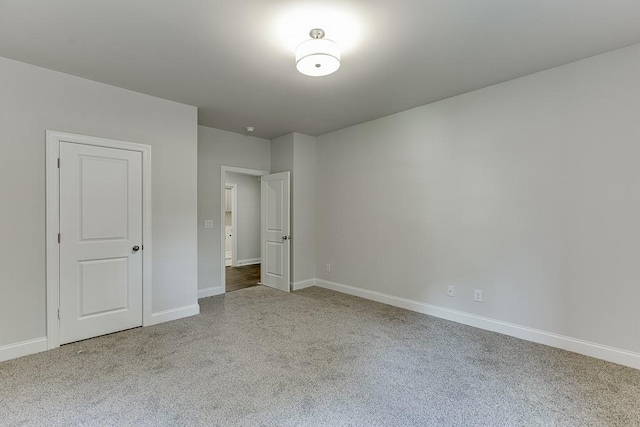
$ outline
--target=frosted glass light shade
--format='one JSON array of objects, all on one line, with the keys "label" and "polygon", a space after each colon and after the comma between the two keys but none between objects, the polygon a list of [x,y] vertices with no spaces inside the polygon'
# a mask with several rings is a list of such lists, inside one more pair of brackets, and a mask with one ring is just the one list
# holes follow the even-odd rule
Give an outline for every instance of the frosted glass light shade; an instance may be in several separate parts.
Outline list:
[{"label": "frosted glass light shade", "polygon": [[296,68],[303,74],[310,76],[324,76],[332,73],[339,69],[341,60],[339,48],[335,42],[331,40],[322,38],[311,39],[304,42],[299,45],[296,50]]}]

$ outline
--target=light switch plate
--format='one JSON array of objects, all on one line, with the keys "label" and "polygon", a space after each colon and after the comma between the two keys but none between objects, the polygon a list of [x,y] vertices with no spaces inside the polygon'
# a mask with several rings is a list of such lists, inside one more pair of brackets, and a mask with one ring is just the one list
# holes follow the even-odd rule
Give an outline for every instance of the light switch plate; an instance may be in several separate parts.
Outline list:
[{"label": "light switch plate", "polygon": [[213,220],[205,220],[204,223],[204,227],[205,229],[209,229],[213,228]]}]

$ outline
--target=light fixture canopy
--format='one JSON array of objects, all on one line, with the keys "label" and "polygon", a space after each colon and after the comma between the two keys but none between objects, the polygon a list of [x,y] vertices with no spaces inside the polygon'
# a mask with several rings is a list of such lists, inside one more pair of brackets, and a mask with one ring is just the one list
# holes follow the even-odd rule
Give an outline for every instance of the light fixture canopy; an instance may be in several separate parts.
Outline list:
[{"label": "light fixture canopy", "polygon": [[299,72],[306,75],[315,77],[328,75],[338,70],[341,63],[341,59],[339,47],[334,41],[324,38],[325,32],[321,29],[316,28],[311,30],[309,34],[311,39],[300,44],[296,49],[296,67]]}]

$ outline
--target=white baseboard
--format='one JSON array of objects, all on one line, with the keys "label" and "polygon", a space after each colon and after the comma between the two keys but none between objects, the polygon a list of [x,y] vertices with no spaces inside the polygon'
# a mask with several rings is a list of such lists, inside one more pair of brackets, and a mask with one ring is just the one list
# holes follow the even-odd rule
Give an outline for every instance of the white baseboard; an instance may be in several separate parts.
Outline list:
[{"label": "white baseboard", "polygon": [[199,304],[194,304],[190,305],[167,310],[160,312],[152,314],[149,324],[144,326],[149,326],[169,321],[191,316],[199,314]]},{"label": "white baseboard", "polygon": [[640,354],[633,352],[578,339],[540,330],[446,308],[378,292],[319,279],[315,279],[315,285],[324,288],[352,295],[449,320],[479,328],[554,347],[638,369],[640,369]]},{"label": "white baseboard", "polygon": [[253,258],[255,259],[250,259],[238,260],[237,263],[238,266],[248,265],[259,264],[261,263],[261,258]]},{"label": "white baseboard", "polygon": [[292,290],[294,291],[310,287],[315,286],[317,280],[313,279],[308,279],[303,281],[293,282],[292,285]]},{"label": "white baseboard", "polygon": [[[0,346],[0,362],[28,355],[48,350],[48,342],[47,337],[33,339],[3,346]],[[199,304],[194,304],[187,306],[181,307],[152,314],[150,322],[144,326],[149,326],[169,321],[199,314]]]},{"label": "white baseboard", "polygon": [[224,294],[226,290],[222,287],[217,286],[219,287],[212,287],[201,289],[198,290],[198,299],[214,296]]},{"label": "white baseboard", "polygon": [[47,337],[42,337],[34,339],[20,342],[3,346],[0,346],[0,362],[24,356],[48,350],[47,343]]}]

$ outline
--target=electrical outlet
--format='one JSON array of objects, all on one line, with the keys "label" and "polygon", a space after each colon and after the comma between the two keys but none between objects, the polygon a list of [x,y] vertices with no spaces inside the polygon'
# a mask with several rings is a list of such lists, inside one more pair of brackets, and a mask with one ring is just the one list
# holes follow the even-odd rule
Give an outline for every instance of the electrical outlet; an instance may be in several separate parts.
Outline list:
[{"label": "electrical outlet", "polygon": [[213,220],[205,220],[204,223],[204,228],[208,229],[213,228]]},{"label": "electrical outlet", "polygon": [[482,302],[483,300],[482,291],[480,290],[474,290],[474,301],[478,302]]},{"label": "electrical outlet", "polygon": [[447,294],[449,297],[453,297],[454,295],[454,286],[450,285],[448,286],[447,287]]},{"label": "electrical outlet", "polygon": [[331,272],[331,264],[326,264],[326,270],[327,272]]}]

